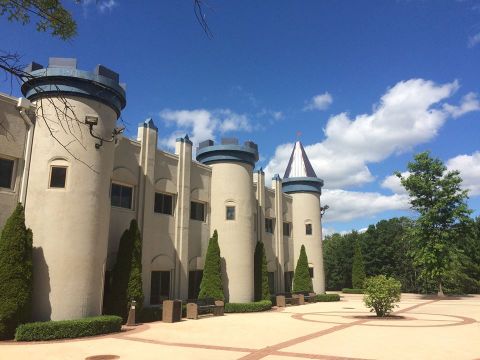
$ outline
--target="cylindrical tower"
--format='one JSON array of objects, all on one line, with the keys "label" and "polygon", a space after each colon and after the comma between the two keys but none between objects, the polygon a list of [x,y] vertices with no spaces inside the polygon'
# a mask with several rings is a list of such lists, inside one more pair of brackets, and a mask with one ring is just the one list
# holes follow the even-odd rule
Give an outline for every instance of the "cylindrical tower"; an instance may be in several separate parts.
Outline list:
[{"label": "cylindrical tower", "polygon": [[76,70],[76,59],[50,59],[49,66],[45,68],[33,62],[27,69],[29,75],[22,87],[22,93],[36,105],[36,120],[26,204],[26,223],[33,230],[34,268],[33,316],[38,320],[50,320],[73,319],[102,314],[103,285],[108,237],[110,210],[110,181],[113,167],[115,128],[117,120],[126,103],[125,92],[118,82],[118,74],[100,65],[92,72]]},{"label": "cylindrical tower", "polygon": [[211,232],[217,229],[221,255],[224,260],[224,290],[227,301],[232,302],[249,302],[254,300],[254,250],[255,246],[254,231],[254,214],[255,202],[253,188],[253,169],[258,158],[258,149],[255,143],[249,141],[240,146],[236,139],[224,139],[220,145],[216,145],[210,140],[201,143],[197,151],[197,160],[212,167],[211,191]]},{"label": "cylindrical tower", "polygon": [[282,185],[283,192],[290,194],[293,198],[292,209],[293,216],[292,218],[293,226],[292,233],[293,237],[294,259],[295,267],[299,257],[301,246],[305,245],[306,253],[308,258],[310,269],[313,274],[312,280],[315,293],[325,293],[325,284],[323,260],[321,210],[320,196],[323,184],[323,180],[318,178],[313,169],[301,143],[297,141],[291,155],[284,177]]}]

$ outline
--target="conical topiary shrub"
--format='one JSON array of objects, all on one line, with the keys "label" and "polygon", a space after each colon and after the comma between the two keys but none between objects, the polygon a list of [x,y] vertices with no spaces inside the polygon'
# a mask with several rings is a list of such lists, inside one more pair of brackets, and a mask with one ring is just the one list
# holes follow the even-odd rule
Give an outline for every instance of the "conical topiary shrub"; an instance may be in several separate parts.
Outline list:
[{"label": "conical topiary shrub", "polygon": [[33,282],[32,247],[32,242],[33,238],[31,230],[26,228],[24,209],[19,203],[13,213],[7,221],[1,234],[0,241],[0,339],[10,339],[14,337],[15,330],[18,325],[30,321],[32,300]]},{"label": "conical topiary shrub", "polygon": [[218,243],[218,235],[216,229],[210,239],[207,250],[202,280],[200,285],[200,289],[198,297],[200,299],[212,298],[216,300],[220,300],[224,301],[224,296],[221,272],[221,262],[220,249]]},{"label": "conical topiary shrub", "polygon": [[361,250],[359,241],[357,240],[355,244],[354,256],[353,260],[352,269],[352,287],[355,289],[363,289],[364,283],[366,278],[364,262]]},{"label": "conical topiary shrub", "polygon": [[298,261],[295,270],[293,282],[293,292],[313,292],[313,286],[309,271],[308,260],[305,249],[305,245],[302,245]]},{"label": "conical topiary shrub", "polygon": [[119,248],[116,261],[112,273],[112,282],[109,301],[107,301],[108,307],[105,312],[121,316],[125,321],[128,314],[129,303],[132,299],[136,301],[137,313],[141,311],[144,298],[142,284],[142,241],[137,222],[134,218],[130,224],[129,229],[125,230],[120,240]]},{"label": "conical topiary shrub", "polygon": [[268,281],[268,274],[267,263],[264,246],[263,242],[257,242],[254,255],[254,297],[255,301],[266,300],[270,300],[270,293]]}]

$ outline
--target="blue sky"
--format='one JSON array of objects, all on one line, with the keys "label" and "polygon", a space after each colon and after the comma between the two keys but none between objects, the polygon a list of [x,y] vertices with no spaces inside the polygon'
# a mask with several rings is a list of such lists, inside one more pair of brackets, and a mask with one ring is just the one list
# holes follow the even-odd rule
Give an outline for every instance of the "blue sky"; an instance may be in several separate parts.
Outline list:
[{"label": "blue sky", "polygon": [[[1,50],[21,53],[25,64],[33,60],[46,65],[49,56],[78,58],[78,68],[90,69],[100,62],[120,73],[121,81],[127,83],[127,106],[122,115],[130,136],[135,133],[137,123],[151,116],[159,127],[160,147],[171,151],[172,141],[178,134],[188,133],[197,142],[209,137],[238,136],[242,140],[251,139],[259,144],[261,155],[260,163],[269,178],[275,173],[283,174],[297,132],[302,132],[301,139],[318,175],[326,181],[322,201],[331,207],[324,220],[325,232],[361,229],[384,218],[409,214],[406,195],[390,175],[396,170],[403,171],[416,152],[429,150],[451,168],[460,170],[471,193],[469,205],[480,216],[480,0],[318,1],[207,1],[206,17],[214,36],[211,40],[203,33],[195,18],[191,0],[145,1],[141,7],[122,0],[85,1],[83,5],[68,4],[78,24],[78,35],[68,43],[34,31],[34,25],[22,26],[0,19],[0,26],[3,32]],[[19,95],[17,87],[11,89],[8,82],[0,82],[0,91]]]}]

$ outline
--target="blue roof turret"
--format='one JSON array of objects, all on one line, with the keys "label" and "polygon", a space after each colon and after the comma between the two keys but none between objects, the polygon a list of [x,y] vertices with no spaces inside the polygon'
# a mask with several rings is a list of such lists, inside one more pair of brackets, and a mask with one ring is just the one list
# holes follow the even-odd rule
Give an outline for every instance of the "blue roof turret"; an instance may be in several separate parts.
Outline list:
[{"label": "blue roof turret", "polygon": [[223,162],[239,162],[248,164],[254,167],[259,158],[258,153],[258,146],[254,142],[248,141],[244,142],[244,144],[239,144],[238,139],[234,138],[227,138],[222,139],[221,143],[216,145],[213,140],[208,140],[201,142],[197,148],[196,160],[204,164],[209,164]]},{"label": "blue roof turret", "polygon": [[38,63],[32,62],[25,70],[24,82],[21,88],[22,94],[27,98],[32,101],[45,96],[50,96],[73,95],[93,99],[103,103],[111,107],[119,116],[122,110],[126,105],[126,98],[125,85],[119,83],[119,74],[102,65],[97,65],[93,71],[86,71],[77,69],[77,60],[68,58],[50,58],[48,67],[44,67]]},{"label": "blue roof turret", "polygon": [[322,179],[318,178],[307,156],[303,146],[300,141],[297,141],[294,147],[286,169],[282,185],[283,192],[287,193],[310,192],[321,194],[321,188],[323,187],[324,183]]}]

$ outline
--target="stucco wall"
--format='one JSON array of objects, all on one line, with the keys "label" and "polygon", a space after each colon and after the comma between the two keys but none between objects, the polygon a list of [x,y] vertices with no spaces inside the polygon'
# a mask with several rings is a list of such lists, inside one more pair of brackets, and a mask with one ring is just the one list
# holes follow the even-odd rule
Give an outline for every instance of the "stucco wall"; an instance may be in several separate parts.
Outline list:
[{"label": "stucco wall", "polygon": [[0,188],[0,229],[2,229],[6,220],[11,214],[19,200],[19,189],[24,163],[23,159],[27,127],[16,108],[18,99],[0,93],[0,157],[16,161],[15,162],[13,174],[12,188]]}]

